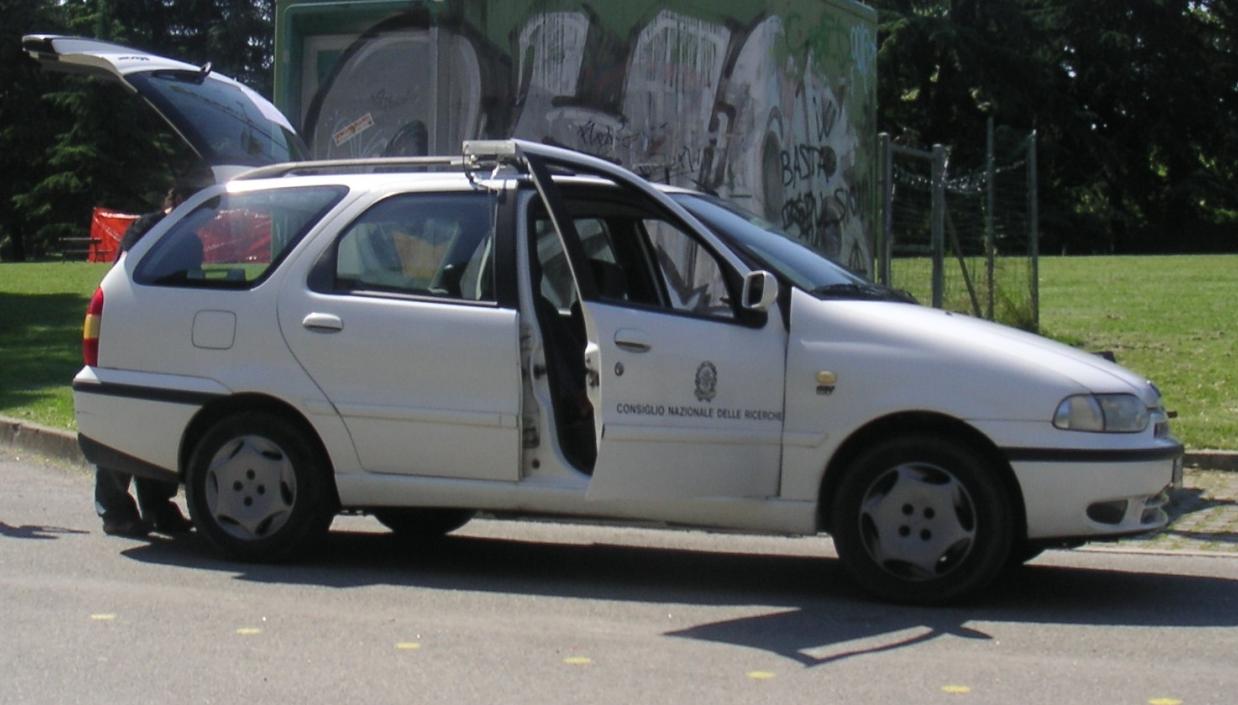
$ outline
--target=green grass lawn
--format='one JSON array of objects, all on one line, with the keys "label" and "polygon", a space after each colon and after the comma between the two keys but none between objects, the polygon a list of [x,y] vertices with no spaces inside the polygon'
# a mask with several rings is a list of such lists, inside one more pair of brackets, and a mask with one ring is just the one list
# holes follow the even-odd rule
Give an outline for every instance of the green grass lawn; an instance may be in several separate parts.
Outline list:
[{"label": "green grass lawn", "polygon": [[1043,257],[1040,264],[1041,333],[1091,350],[1112,350],[1121,364],[1152,379],[1164,393],[1168,408],[1180,414],[1174,422],[1175,435],[1191,449],[1238,449],[1238,255],[1214,256],[1098,257]]},{"label": "green grass lawn", "polygon": [[[1164,392],[1169,408],[1179,412],[1174,432],[1190,448],[1238,449],[1238,255],[1214,256],[1100,257],[1048,257],[1040,261],[1041,321],[1043,333],[1089,350],[1112,350],[1122,364],[1154,380]],[[81,364],[80,341],[82,320],[90,294],[110,266],[79,263],[9,264],[0,264],[0,413],[60,428],[74,427],[69,383]]]},{"label": "green grass lawn", "polygon": [[74,428],[74,418],[70,383],[82,364],[81,345],[82,325],[89,298],[111,264],[52,262],[31,264],[0,263],[0,414],[60,428]]}]

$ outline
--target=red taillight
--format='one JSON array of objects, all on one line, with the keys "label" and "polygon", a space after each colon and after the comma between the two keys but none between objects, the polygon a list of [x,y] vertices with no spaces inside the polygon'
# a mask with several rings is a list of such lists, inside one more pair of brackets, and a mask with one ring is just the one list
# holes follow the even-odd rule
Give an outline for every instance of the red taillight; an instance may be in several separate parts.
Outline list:
[{"label": "red taillight", "polygon": [[104,295],[101,288],[97,288],[92,297],[88,306],[84,322],[82,346],[84,364],[88,366],[98,366],[99,338],[104,302]]}]

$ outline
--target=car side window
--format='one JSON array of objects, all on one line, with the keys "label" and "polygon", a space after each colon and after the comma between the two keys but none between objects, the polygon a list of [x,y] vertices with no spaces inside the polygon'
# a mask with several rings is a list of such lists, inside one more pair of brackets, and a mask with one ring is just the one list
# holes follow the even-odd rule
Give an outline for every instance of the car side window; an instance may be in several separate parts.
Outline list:
[{"label": "car side window", "polygon": [[721,265],[710,251],[675,225],[663,220],[645,218],[640,225],[654,254],[656,272],[654,273],[664,292],[663,305],[676,311],[713,317],[734,318],[734,312]]},{"label": "car side window", "polygon": [[[723,265],[711,251],[673,221],[631,201],[616,199],[614,192],[607,192],[597,199],[578,192],[568,198],[565,205],[572,214],[584,257],[595,286],[596,296],[603,301],[661,309],[692,315],[734,320],[736,316]],[[562,311],[567,311],[576,299],[576,289],[559,237],[546,215],[534,214],[533,225],[541,277],[538,287],[542,297]]]},{"label": "car side window", "polygon": [[377,292],[488,302],[495,301],[493,261],[494,211],[492,197],[484,193],[401,194],[382,201],[357,218],[338,239],[334,251],[335,266],[332,290],[339,292]]},{"label": "car side window", "polygon": [[275,268],[316,222],[348,192],[342,185],[272,189],[234,193],[225,192],[207,200],[174,224],[143,258],[135,272],[135,281],[145,285],[205,288],[245,289],[257,285]]},{"label": "car side window", "polygon": [[[601,295],[605,298],[615,300],[627,300],[627,294],[612,242],[612,234],[606,221],[600,218],[574,218],[574,223],[581,240],[585,253]],[[540,292],[543,297],[561,311],[567,311],[576,299],[575,288],[560,241],[550,221],[543,218],[535,221],[537,254],[542,272]]]}]

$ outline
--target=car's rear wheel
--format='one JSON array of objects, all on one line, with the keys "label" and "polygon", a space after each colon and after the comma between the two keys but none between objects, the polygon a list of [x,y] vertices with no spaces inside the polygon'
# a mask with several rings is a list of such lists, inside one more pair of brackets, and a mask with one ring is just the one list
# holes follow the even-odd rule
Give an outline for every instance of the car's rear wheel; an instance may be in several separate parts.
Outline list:
[{"label": "car's rear wheel", "polygon": [[191,454],[186,473],[186,500],[196,528],[214,547],[229,557],[249,561],[277,561],[299,556],[320,544],[334,515],[327,467],[313,450],[316,446],[297,425],[268,412],[245,412],[224,418],[204,433]]},{"label": "car's rear wheel", "polygon": [[836,548],[845,567],[863,588],[884,598],[901,602],[928,604],[946,601],[985,587],[997,576],[1009,557],[1013,537],[1010,500],[999,478],[980,456],[965,445],[942,437],[906,436],[887,441],[860,455],[850,466],[832,502],[832,527]]},{"label": "car's rear wheel", "polygon": [[441,537],[463,526],[474,517],[475,512],[470,510],[445,508],[386,508],[373,510],[373,514],[378,521],[390,529],[401,539],[423,541]]}]

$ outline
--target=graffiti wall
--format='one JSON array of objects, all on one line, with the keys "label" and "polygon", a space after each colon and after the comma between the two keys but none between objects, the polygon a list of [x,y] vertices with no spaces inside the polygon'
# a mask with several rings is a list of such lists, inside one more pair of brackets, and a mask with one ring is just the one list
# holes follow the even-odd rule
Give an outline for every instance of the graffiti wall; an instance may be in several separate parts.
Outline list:
[{"label": "graffiti wall", "polygon": [[455,153],[463,139],[517,137],[570,147],[622,163],[652,180],[689,187],[726,197],[769,220],[799,240],[858,271],[868,272],[876,223],[875,12],[849,0],[747,0],[582,1],[365,2],[347,5],[285,0],[277,8],[277,105],[297,117],[316,158]]}]

